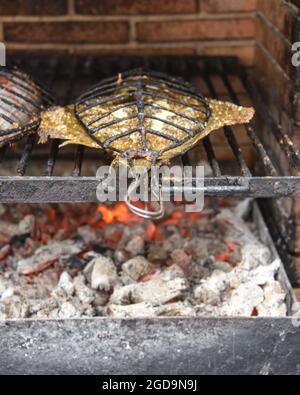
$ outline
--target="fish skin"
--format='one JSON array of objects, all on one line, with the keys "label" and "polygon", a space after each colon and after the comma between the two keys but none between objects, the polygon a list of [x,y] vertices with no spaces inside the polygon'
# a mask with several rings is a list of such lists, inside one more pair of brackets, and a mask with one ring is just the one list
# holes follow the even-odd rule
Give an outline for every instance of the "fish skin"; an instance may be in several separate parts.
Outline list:
[{"label": "fish skin", "polygon": [[[75,116],[74,111],[74,105],[66,107],[53,107],[41,114],[41,123],[38,132],[40,139],[39,143],[45,143],[49,138],[65,140],[61,146],[65,146],[71,144],[79,144],[88,147],[101,149],[98,143],[90,137]],[[211,116],[204,130],[181,145],[166,152],[157,159],[162,160],[167,160],[183,153],[194,146],[202,139],[212,132],[220,129],[225,126],[248,123],[253,117],[256,111],[251,107],[242,107],[228,102],[224,102],[216,100],[208,99],[209,104],[212,112]]]},{"label": "fish skin", "polygon": [[[42,94],[40,89],[28,75],[21,71],[15,68],[10,69],[6,68],[4,70],[0,68],[0,146],[16,140],[24,135],[32,132],[33,125],[37,125],[39,118],[40,109],[42,105]],[[9,117],[12,122],[7,121]]]}]

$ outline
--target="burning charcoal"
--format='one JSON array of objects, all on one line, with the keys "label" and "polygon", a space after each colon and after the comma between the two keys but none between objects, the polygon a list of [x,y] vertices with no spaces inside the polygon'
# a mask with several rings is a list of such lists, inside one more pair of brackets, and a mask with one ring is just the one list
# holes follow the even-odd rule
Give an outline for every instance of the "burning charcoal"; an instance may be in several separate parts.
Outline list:
[{"label": "burning charcoal", "polygon": [[212,263],[212,268],[215,270],[219,270],[224,272],[227,273],[231,272],[233,269],[233,268],[229,263],[220,261],[216,261]]},{"label": "burning charcoal", "polygon": [[96,255],[102,255],[106,253],[109,249],[109,247],[99,244],[93,244],[92,248]]},{"label": "burning charcoal", "polygon": [[71,296],[74,294],[74,290],[75,290],[73,282],[71,277],[67,272],[63,272],[60,277],[57,287],[63,290],[66,294],[66,295]]},{"label": "burning charcoal", "polygon": [[285,302],[286,298],[286,295],[279,282],[275,281],[270,281],[270,283],[263,287],[264,299],[262,303],[257,306],[258,315],[264,317],[286,317],[287,313],[287,307]]},{"label": "burning charcoal", "polygon": [[120,305],[112,304],[107,307],[107,315],[116,318],[144,318],[153,317],[157,314],[155,309],[151,304],[147,303],[136,303],[138,304],[134,304],[125,306]]},{"label": "burning charcoal", "polygon": [[138,281],[140,278],[148,273],[150,268],[150,263],[142,256],[138,256],[136,257],[131,259],[123,264],[122,267],[123,272],[130,276],[133,280]]},{"label": "burning charcoal", "polygon": [[72,272],[73,270],[76,271],[82,270],[85,268],[86,264],[86,262],[79,257],[75,255],[69,258],[66,264],[66,265]]},{"label": "burning charcoal", "polygon": [[269,249],[260,243],[254,243],[250,244],[250,243],[242,247],[242,261],[239,267],[249,270],[256,268],[260,265],[266,265],[270,263],[271,259],[271,253]]},{"label": "burning charcoal", "polygon": [[117,281],[117,274],[116,267],[114,263],[111,259],[104,256],[99,256],[94,262],[93,269],[91,275],[91,285],[93,289],[98,290],[108,291],[113,288]]},{"label": "burning charcoal", "polygon": [[114,259],[116,263],[120,265],[121,264],[127,261],[130,257],[128,252],[123,249],[118,248],[115,252],[114,255]]},{"label": "burning charcoal", "polygon": [[189,254],[193,256],[193,260],[200,264],[201,265],[203,264],[203,260],[207,258],[210,255],[208,251],[208,241],[207,239],[199,238],[195,237],[190,241],[185,244],[185,249]]},{"label": "burning charcoal", "polygon": [[35,219],[34,215],[27,215],[19,224],[19,228],[20,234],[28,234],[33,235],[35,231]]},{"label": "burning charcoal", "polygon": [[156,262],[165,262],[168,258],[168,254],[166,250],[164,249],[163,242],[155,242],[155,241],[150,244],[148,252],[147,259],[151,262],[155,263]]},{"label": "burning charcoal", "polygon": [[51,241],[48,245],[40,247],[33,256],[19,261],[17,269],[19,273],[26,275],[38,273],[44,270],[52,265],[56,261],[65,259],[72,255],[78,254],[82,249],[82,244],[71,240],[66,240],[64,241]]},{"label": "burning charcoal", "polygon": [[74,278],[73,282],[75,290],[75,293],[83,304],[92,304],[95,298],[95,292],[86,285],[84,276],[83,275],[79,275]]},{"label": "burning charcoal", "polygon": [[110,299],[110,303],[115,304],[119,304],[123,305],[141,303],[141,302],[150,303],[153,305],[159,305],[164,304],[174,299],[182,298],[186,290],[187,292],[187,282],[183,279],[177,278],[167,282],[160,279],[156,279],[143,283],[138,283],[126,286],[115,290]]},{"label": "burning charcoal", "polygon": [[7,240],[11,240],[15,237],[27,234],[30,235],[34,234],[35,228],[35,220],[34,216],[30,215],[26,215],[25,218],[20,221],[19,224],[15,224],[8,222],[4,221],[0,221],[0,233],[2,236],[7,238]]},{"label": "burning charcoal", "polygon": [[250,317],[255,309],[264,301],[264,293],[262,288],[254,284],[249,282],[250,283],[241,284],[237,289],[232,292],[232,294],[221,309],[223,313],[228,316],[241,316]]},{"label": "burning charcoal", "polygon": [[97,237],[95,233],[91,227],[89,226],[81,226],[83,227],[79,227],[77,231],[78,232],[78,236],[82,239],[85,244],[89,244],[96,240]]},{"label": "burning charcoal", "polygon": [[163,240],[163,250],[169,255],[175,250],[183,247],[184,241],[180,234],[179,233],[175,233],[171,236],[167,238],[169,239]]},{"label": "burning charcoal", "polygon": [[181,249],[177,249],[173,251],[171,255],[171,258],[174,264],[180,267],[184,272],[188,271],[189,268],[191,263],[192,257],[193,256],[187,255],[185,251]]},{"label": "burning charcoal", "polygon": [[132,257],[139,255],[142,255],[144,252],[144,247],[145,241],[143,237],[138,235],[134,237],[126,244],[125,249]]}]

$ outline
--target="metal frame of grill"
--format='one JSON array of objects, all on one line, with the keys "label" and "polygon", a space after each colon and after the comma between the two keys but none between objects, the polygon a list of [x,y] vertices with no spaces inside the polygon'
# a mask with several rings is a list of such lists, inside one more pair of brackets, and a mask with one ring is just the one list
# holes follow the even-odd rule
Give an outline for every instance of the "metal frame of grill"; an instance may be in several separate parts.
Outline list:
[{"label": "metal frame of grill", "polygon": [[[54,101],[50,93],[40,85],[29,79],[30,77],[20,71],[16,68],[12,67],[5,68],[7,67],[0,67],[0,77],[4,77],[14,85],[10,88],[1,86],[1,90],[4,90],[17,99],[15,102],[12,98],[0,98],[0,117],[12,126],[8,129],[0,132],[0,136],[7,136],[6,141],[15,140],[15,135],[19,133],[18,138],[22,138],[26,134],[34,130],[39,126],[40,120],[39,114],[42,109],[51,105]],[[30,117],[30,121],[26,123],[21,123],[16,113],[22,113],[26,114]],[[41,97],[41,104],[37,104],[33,98],[39,93]],[[8,115],[5,111],[5,107],[9,106],[15,110],[14,112]],[[28,104],[36,109],[36,113],[33,112],[27,109]],[[4,145],[4,143],[0,143],[0,147]]]},{"label": "metal frame of grill", "polygon": [[[160,155],[181,145],[190,139],[194,137],[204,129],[211,115],[211,111],[207,99],[196,91],[195,87],[177,78],[171,77],[166,74],[152,71],[146,71],[142,69],[135,69],[122,74],[120,73],[115,77],[106,79],[81,96],[76,102],[75,109],[75,115],[91,137],[98,143],[100,147],[114,151],[129,159],[131,156],[131,152],[123,152],[112,145],[120,139],[139,132],[140,140],[143,146],[138,150],[131,149],[138,155],[142,157],[151,154],[154,163]],[[120,134],[107,139],[103,142],[96,137],[96,133],[111,126],[118,126],[121,122],[133,120],[131,119],[138,119],[138,127],[126,130]],[[193,122],[195,126],[194,128],[183,127],[174,123],[152,115],[146,110],[149,108],[154,108],[160,110],[165,110]],[[199,113],[203,119],[193,119],[182,112],[146,101],[149,99],[157,98],[166,100],[167,103],[175,103],[180,105],[184,108],[188,107],[192,108]],[[171,134],[164,133],[159,130],[146,127],[145,123],[148,119],[157,120],[163,124],[167,124],[174,129],[185,133],[186,137],[180,140],[176,138]],[[149,149],[146,137],[150,134],[155,135],[173,143],[163,150],[158,151]],[[109,103],[113,106],[111,110],[101,115],[98,115],[88,122],[85,121],[85,116],[89,114],[89,111],[102,104],[107,104]],[[135,107],[136,112],[132,115],[108,122],[104,120],[116,111],[124,109],[129,107]],[[187,104],[183,99],[175,98],[171,95],[175,93],[179,94],[186,99],[193,99],[198,105]],[[124,89],[128,90],[124,94]],[[94,128],[91,126],[97,124]]]},{"label": "metal frame of grill", "polygon": [[[255,92],[253,85],[248,81],[244,72],[235,59],[231,58],[173,57],[83,57],[66,58],[61,55],[46,59],[37,57],[29,59],[16,56],[15,61],[26,70],[52,86],[59,77],[67,83],[64,90],[63,98],[65,102],[74,100],[79,94],[72,91],[81,88],[81,92],[96,81],[114,74],[138,67],[147,68],[189,79],[189,75],[200,76],[207,86],[211,97],[218,98],[218,92],[211,75],[218,75],[223,82],[229,96],[234,103],[239,104],[239,99],[234,87],[228,77],[229,73],[236,75],[251,97],[254,93],[254,101],[259,104],[259,97]],[[44,166],[39,176],[28,176],[26,172],[29,164],[33,161],[37,149],[35,136],[31,135],[28,139],[20,156],[16,171],[13,176],[2,176],[0,171],[0,201],[5,202],[69,202],[96,201],[96,189],[99,182],[95,176],[88,177],[82,175],[81,169],[86,157],[90,155],[89,151],[81,146],[75,148],[72,174],[61,176],[53,176],[59,151],[59,141],[53,140],[49,151],[45,157]],[[260,159],[264,172],[264,176],[257,176],[253,175],[247,164],[243,151],[234,132],[234,128],[225,127],[224,132],[228,143],[240,171],[240,175],[231,175],[223,172],[210,137],[206,137],[202,142],[207,158],[213,171],[213,176],[206,177],[204,191],[207,196],[245,196],[257,198],[276,198],[290,196],[300,196],[300,176],[288,176],[281,173],[269,152],[268,148],[263,144],[255,127],[251,124],[246,126],[247,134]],[[288,161],[291,168],[299,170],[300,158],[299,152],[285,132],[274,125],[271,129]],[[8,159],[13,148],[6,146],[0,149],[0,163]],[[263,106],[258,104],[257,111],[261,111],[265,119],[269,122],[267,114]],[[183,158],[183,164],[190,164],[190,159],[187,153]],[[176,188],[171,186],[171,194]],[[99,151],[97,157],[104,155]],[[81,87],[81,77],[84,81]]]}]

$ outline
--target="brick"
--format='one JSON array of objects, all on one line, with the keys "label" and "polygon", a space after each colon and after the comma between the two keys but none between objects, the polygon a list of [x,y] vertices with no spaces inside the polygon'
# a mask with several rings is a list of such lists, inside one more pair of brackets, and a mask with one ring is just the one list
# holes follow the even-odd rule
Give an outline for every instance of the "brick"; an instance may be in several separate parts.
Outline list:
[{"label": "brick", "polygon": [[252,18],[231,19],[203,20],[179,21],[168,21],[146,22],[137,23],[137,37],[140,42],[153,42],[164,41],[168,42],[173,41],[184,41],[210,39],[228,39],[237,38],[241,39],[246,38],[253,38],[255,35],[255,23]]},{"label": "brick", "polygon": [[0,16],[23,15],[62,15],[67,13],[67,0],[50,0],[52,1],[44,0],[15,0],[3,1],[0,2]]},{"label": "brick", "polygon": [[79,43],[126,43],[129,39],[129,27],[127,22],[117,21],[91,22],[71,22],[17,23],[4,23],[4,39],[8,42],[31,43]]},{"label": "brick", "polygon": [[180,14],[193,13],[197,11],[197,0],[131,0],[75,0],[75,12],[79,14],[88,15],[122,15],[155,14]]},{"label": "brick", "polygon": [[256,10],[257,2],[257,0],[233,0],[235,1],[229,0],[203,0],[201,4],[202,4],[202,11],[204,11],[210,13],[216,13],[237,12],[247,12]]}]

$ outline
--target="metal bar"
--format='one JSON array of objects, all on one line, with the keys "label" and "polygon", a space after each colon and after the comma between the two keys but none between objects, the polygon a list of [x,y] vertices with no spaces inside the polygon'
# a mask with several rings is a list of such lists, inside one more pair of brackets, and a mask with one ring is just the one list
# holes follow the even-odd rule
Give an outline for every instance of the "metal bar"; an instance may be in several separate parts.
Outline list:
[{"label": "metal bar", "polygon": [[30,157],[36,141],[36,136],[34,135],[30,135],[27,140],[25,147],[20,160],[17,167],[17,173],[22,176],[26,173],[26,171]]},{"label": "metal bar", "polygon": [[75,157],[75,164],[74,168],[73,173],[72,172],[73,177],[78,177],[81,175],[82,163],[83,163],[84,151],[85,147],[80,145],[78,145],[76,150]]},{"label": "metal bar", "polygon": [[45,171],[45,176],[52,176],[58,153],[59,149],[60,140],[56,139],[54,139],[51,143],[50,153],[48,159]]},{"label": "metal bar", "polygon": [[3,146],[0,149],[0,164],[4,159],[7,152],[8,146],[7,144]]},{"label": "metal bar", "polygon": [[210,140],[209,135],[202,140],[202,141],[209,163],[212,168],[214,176],[217,177],[221,177],[221,170],[218,162],[216,158],[214,150]]},{"label": "metal bar", "polygon": [[[98,178],[93,177],[26,177],[0,177],[0,190],[1,202],[11,203],[15,202],[34,203],[49,202],[47,203],[68,202],[97,202],[96,191],[99,182]],[[195,193],[204,193],[209,196],[219,196],[226,197],[234,196],[260,198],[272,198],[298,196],[300,197],[300,177],[252,177],[248,178],[242,177],[209,177],[205,179],[204,188],[196,188],[196,178],[194,181],[194,186],[191,190]],[[174,186],[164,189],[164,193],[174,192]]]},{"label": "metal bar", "polygon": [[[262,143],[258,137],[254,129],[250,124],[245,125],[247,133],[249,137],[252,141],[256,149],[268,175],[275,176],[279,175],[277,171]],[[240,105],[240,101],[230,82],[226,73],[222,70],[221,75],[222,79],[228,91],[231,98],[235,104]]]},{"label": "metal bar", "polygon": [[247,165],[245,158],[243,156],[241,147],[239,146],[231,128],[226,126],[224,128],[224,133],[231,148],[239,164],[240,169],[243,176],[247,177],[251,177],[252,175],[251,171],[250,170]]},{"label": "metal bar", "polygon": [[[231,127],[225,125],[224,129],[224,133],[236,159],[239,165],[241,172],[242,175],[246,177],[251,177],[251,172],[247,165],[246,161],[242,153],[241,147],[240,147],[238,143]],[[206,75],[205,73],[204,79],[207,85],[210,94],[213,98],[218,99],[218,95],[216,90],[209,75],[206,70]]]}]

